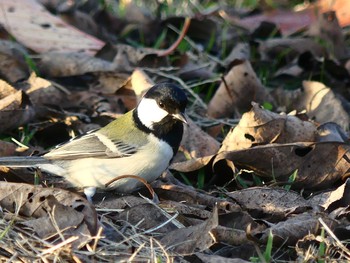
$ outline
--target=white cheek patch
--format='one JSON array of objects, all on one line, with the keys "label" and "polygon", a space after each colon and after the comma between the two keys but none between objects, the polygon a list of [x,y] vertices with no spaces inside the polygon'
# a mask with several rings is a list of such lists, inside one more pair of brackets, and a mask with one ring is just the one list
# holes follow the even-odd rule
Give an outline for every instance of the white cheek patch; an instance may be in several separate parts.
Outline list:
[{"label": "white cheek patch", "polygon": [[153,127],[153,124],[159,122],[168,115],[168,112],[159,107],[157,103],[154,99],[143,98],[140,102],[137,109],[139,119],[144,125],[150,129],[154,128]]}]

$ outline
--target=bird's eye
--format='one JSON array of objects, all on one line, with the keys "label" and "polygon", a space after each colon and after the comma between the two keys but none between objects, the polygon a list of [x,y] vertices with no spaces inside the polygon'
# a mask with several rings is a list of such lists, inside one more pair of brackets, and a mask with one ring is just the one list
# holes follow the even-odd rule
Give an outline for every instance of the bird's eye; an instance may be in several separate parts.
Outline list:
[{"label": "bird's eye", "polygon": [[165,107],[164,103],[160,102],[158,102],[158,104],[160,108],[164,108]]}]

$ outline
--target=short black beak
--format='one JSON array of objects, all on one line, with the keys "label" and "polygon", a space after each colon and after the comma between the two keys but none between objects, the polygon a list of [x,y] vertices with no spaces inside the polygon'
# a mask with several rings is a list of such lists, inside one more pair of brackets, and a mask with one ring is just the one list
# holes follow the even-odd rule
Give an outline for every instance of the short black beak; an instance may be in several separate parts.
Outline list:
[{"label": "short black beak", "polygon": [[172,114],[173,117],[177,119],[186,124],[188,124],[186,117],[186,114],[181,112],[177,112],[177,113]]}]

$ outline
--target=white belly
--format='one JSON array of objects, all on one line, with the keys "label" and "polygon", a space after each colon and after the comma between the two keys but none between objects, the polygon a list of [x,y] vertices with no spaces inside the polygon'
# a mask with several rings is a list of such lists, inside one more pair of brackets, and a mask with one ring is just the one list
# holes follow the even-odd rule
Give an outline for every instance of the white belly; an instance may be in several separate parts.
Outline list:
[{"label": "white belly", "polygon": [[[139,149],[139,151],[131,156],[127,157],[103,159],[93,158],[87,158],[73,161],[64,177],[75,186],[80,187],[89,187],[106,188],[105,184],[118,177],[124,175],[135,175],[144,178],[146,181],[151,182],[158,178],[168,166],[170,161],[173,156],[173,150],[167,143],[158,140],[152,135],[150,143]],[[114,183],[108,186],[108,188],[115,189],[119,192],[123,193],[130,192],[142,186],[141,182],[135,179],[126,178],[114,182]]]}]

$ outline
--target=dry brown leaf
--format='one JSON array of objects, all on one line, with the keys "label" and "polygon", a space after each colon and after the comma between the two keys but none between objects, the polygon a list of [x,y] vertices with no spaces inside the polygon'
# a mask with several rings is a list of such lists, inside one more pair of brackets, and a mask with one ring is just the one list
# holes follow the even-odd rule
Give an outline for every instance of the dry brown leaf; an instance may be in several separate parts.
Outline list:
[{"label": "dry brown leaf", "polygon": [[[125,221],[132,225],[144,230],[149,230],[157,227],[161,225],[166,222],[169,218],[166,216],[164,211],[159,207],[153,204],[148,203],[144,203],[125,209],[116,216],[115,215],[115,220],[120,221]],[[160,227],[155,230],[159,233],[167,233],[174,230],[179,228],[172,222],[169,222],[161,227]]]},{"label": "dry brown leaf", "polygon": [[113,48],[115,55],[113,61],[114,64],[118,65],[120,70],[127,71],[132,71],[134,67],[145,67],[156,68],[169,65],[167,57],[164,56],[159,58],[157,53],[161,51],[151,48],[135,48],[129,45],[123,44],[118,44],[111,47]]},{"label": "dry brown leaf", "polygon": [[0,182],[0,197],[1,207],[11,212],[15,212],[15,208],[19,210],[19,214],[24,216],[37,218],[38,217],[47,216],[47,211],[43,210],[43,205],[50,205],[44,203],[48,197],[53,198],[56,200],[51,199],[47,202],[53,202],[50,204],[54,204],[57,202],[64,206],[69,207],[83,214],[84,224],[86,224],[91,233],[94,234],[97,229],[97,218],[95,209],[90,203],[80,196],[74,193],[62,189],[54,188],[43,188],[39,186],[25,184],[21,184],[5,182]]},{"label": "dry brown leaf", "polygon": [[137,97],[137,101],[140,101],[142,97],[148,89],[155,85],[155,84],[151,78],[147,75],[145,71],[144,71],[140,68],[135,68],[135,69],[131,75],[125,82],[122,87],[128,89],[133,90],[135,93]]},{"label": "dry brown leaf", "polygon": [[219,153],[214,164],[219,160],[227,159],[233,162],[236,166],[247,169],[253,170],[257,175],[262,177],[276,180],[278,182],[287,182],[290,176],[297,170],[297,175],[295,180],[292,185],[297,188],[314,189],[326,189],[336,182],[340,180],[348,174],[349,166],[348,158],[350,146],[346,144],[337,142],[327,142],[323,143],[304,143],[282,144],[258,146],[249,149]]},{"label": "dry brown leaf", "polygon": [[212,137],[206,133],[198,126],[187,116],[188,125],[185,125],[183,138],[181,142],[179,150],[173,161],[170,168],[178,171],[187,172],[197,170],[203,167],[209,163],[213,156],[219,149],[220,143]]},{"label": "dry brown leaf", "polygon": [[21,1],[19,0],[2,0],[0,6],[3,13],[0,17],[0,22],[5,29],[13,35],[16,39],[27,47],[39,53],[57,50],[55,51],[74,52],[82,52],[93,55],[105,44],[101,41],[78,30],[68,25],[57,17],[51,14],[40,4],[34,0]]},{"label": "dry brown leaf", "polygon": [[168,211],[176,211],[183,215],[202,219],[206,219],[210,217],[211,213],[207,210],[205,210],[206,207],[202,205],[191,204],[185,203],[177,202],[170,200],[164,200],[158,205],[162,208]]},{"label": "dry brown leaf", "polygon": [[[204,167],[209,164],[215,155],[208,155],[210,156],[206,156],[197,158],[193,158],[187,161],[181,162],[173,162],[169,167],[169,169],[174,170],[181,172],[189,172],[198,170]],[[180,150],[181,152],[181,147]]]},{"label": "dry brown leaf", "polygon": [[266,219],[274,222],[284,220],[288,215],[293,214],[297,214],[302,213],[311,208],[307,200],[295,192],[285,190],[281,188],[253,187],[254,188],[243,189],[243,190],[231,192],[227,194],[230,197],[242,207],[244,211],[248,211],[253,217],[257,217]]},{"label": "dry brown leaf", "polygon": [[350,189],[349,191],[350,183],[350,179],[347,179],[345,183],[338,187],[337,189],[319,194],[314,196],[308,200],[311,205],[316,206],[320,206],[329,211],[330,212],[340,207],[345,207],[349,206],[350,200]]},{"label": "dry brown leaf", "polygon": [[41,203],[40,209],[45,211],[45,213],[34,219],[22,222],[22,224],[31,228],[41,238],[46,239],[58,235],[57,233],[61,234],[66,238],[73,236],[78,236],[80,240],[73,242],[74,247],[80,248],[84,246],[85,244],[91,240],[91,233],[84,222],[84,215],[80,212],[69,206],[65,206],[58,202],[56,198],[52,195],[48,195]]},{"label": "dry brown leaf", "polygon": [[229,151],[243,149],[258,145],[273,143],[309,142],[315,142],[316,128],[314,124],[310,122],[300,120],[298,117],[290,115],[282,115],[274,113],[268,110],[262,109],[257,103],[252,103],[253,106],[251,110],[243,115],[238,125],[227,134],[222,144],[220,151]]},{"label": "dry brown leaf", "polygon": [[102,194],[102,200],[98,200],[98,192],[94,197],[94,203],[103,209],[124,209],[129,207],[133,207],[141,204],[145,204],[149,202],[143,198],[131,195],[128,195],[116,198],[115,194],[111,193],[111,196],[108,196],[109,191]]},{"label": "dry brown leaf", "polygon": [[215,238],[218,243],[222,243],[227,244],[234,246],[236,246],[246,244],[250,244],[251,242],[248,238],[245,230],[236,229],[234,228],[224,227],[220,225],[213,229],[212,231]]},{"label": "dry brown leaf", "polygon": [[344,130],[348,131],[349,127],[350,119],[347,113],[343,107],[341,102],[334,92],[328,87],[327,87],[322,83],[314,81],[303,81],[303,85],[304,91],[300,98],[295,106],[298,111],[306,110],[309,117],[320,123],[330,122],[334,122],[340,125]]},{"label": "dry brown leaf", "polygon": [[161,199],[177,201],[178,202],[185,202],[189,204],[204,205],[208,207],[213,207],[217,204],[218,208],[227,211],[241,211],[240,207],[236,204],[232,202],[228,201],[224,199],[212,196],[204,192],[202,193],[189,186],[184,186],[186,185],[181,186],[177,185],[165,184],[159,180],[156,181],[151,184],[156,193]]},{"label": "dry brown leaf", "polygon": [[17,91],[16,89],[5,81],[1,79],[0,80],[0,99],[2,99],[9,95],[16,93]]},{"label": "dry brown leaf", "polygon": [[208,115],[215,118],[227,117],[231,117],[234,113],[248,110],[252,101],[262,102],[272,101],[268,94],[267,90],[262,85],[255,73],[249,61],[247,60],[235,60],[233,66],[226,75],[208,106]]},{"label": "dry brown leaf", "polygon": [[35,116],[35,112],[30,101],[29,97],[23,91],[19,91],[6,97],[0,100],[0,133],[1,133],[7,130],[13,129],[26,123],[30,121]]},{"label": "dry brown leaf", "polygon": [[317,134],[316,141],[319,142],[327,142],[325,141],[332,142],[330,141],[339,142],[349,142],[349,137],[343,129],[337,124],[333,122],[326,122],[328,123],[324,123],[317,127]]},{"label": "dry brown leaf", "polygon": [[136,68],[133,72],[130,79],[132,89],[134,90],[138,98],[139,101],[144,93],[155,84],[152,80],[142,69],[138,68]]},{"label": "dry brown leaf", "polygon": [[112,72],[106,71],[108,72],[95,72],[91,73],[96,79],[93,83],[89,85],[92,92],[98,92],[104,94],[112,94],[114,93],[121,88],[129,76],[130,75],[122,73],[116,72]]},{"label": "dry brown leaf", "polygon": [[18,147],[17,145],[11,142],[8,142],[0,140],[0,156],[12,156],[16,155],[16,150]]},{"label": "dry brown leaf", "polygon": [[202,223],[192,226],[186,228],[182,228],[169,232],[164,236],[160,239],[160,243],[165,246],[167,250],[171,251],[172,253],[184,255],[189,255],[196,251],[202,251],[208,248],[215,243],[213,235],[211,231],[218,226],[218,210],[217,206],[214,206],[213,211],[211,217]]},{"label": "dry brown leaf", "polygon": [[108,61],[93,57],[92,57],[85,53],[78,53],[80,52],[73,53],[52,51],[44,53],[39,56],[39,60],[37,64],[40,72],[46,76],[55,77],[61,77],[82,75],[86,73],[99,72],[105,72],[116,71],[119,66]]},{"label": "dry brown leaf", "polygon": [[334,54],[336,58],[340,59],[344,58],[347,54],[347,48],[343,34],[342,28],[340,26],[335,11],[329,11],[319,15],[317,20],[309,27],[308,35],[315,37],[318,39],[322,39],[326,44],[327,42],[326,48],[327,47],[330,54]]},{"label": "dry brown leaf", "polygon": [[29,95],[30,99],[34,106],[39,105],[48,104],[57,105],[61,105],[61,104],[65,98],[63,91],[58,88],[53,84],[49,81],[43,78],[39,77],[34,73],[32,73],[26,83],[28,85],[25,89],[25,92]]},{"label": "dry brown leaf", "polygon": [[[7,81],[14,83],[18,81],[23,80],[27,78],[29,74],[29,68],[26,62],[25,56],[29,56],[28,55],[24,48],[17,43],[10,41],[0,40],[0,75]],[[1,3],[0,6],[1,9]],[[0,20],[1,23],[1,17]]]},{"label": "dry brown leaf", "polygon": [[326,222],[328,226],[332,229],[337,225],[336,221],[329,219],[326,214],[319,214],[303,213],[290,218],[285,221],[280,222],[267,229],[262,233],[257,235],[262,237],[258,238],[262,244],[266,244],[270,231],[272,232],[274,245],[278,246],[285,245],[293,246],[302,238],[310,233],[317,235],[316,234],[320,233],[321,226],[319,222],[319,218],[321,218]]}]

